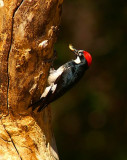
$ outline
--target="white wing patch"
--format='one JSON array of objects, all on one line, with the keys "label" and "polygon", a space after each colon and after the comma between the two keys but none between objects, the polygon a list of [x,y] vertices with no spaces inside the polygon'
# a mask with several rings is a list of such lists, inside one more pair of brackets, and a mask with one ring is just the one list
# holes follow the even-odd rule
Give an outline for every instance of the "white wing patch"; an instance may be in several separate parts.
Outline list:
[{"label": "white wing patch", "polygon": [[40,98],[40,99],[46,97],[51,89],[52,93],[54,93],[56,89],[57,85],[58,84],[53,84],[50,86],[46,87],[43,93]]},{"label": "white wing patch", "polygon": [[43,97],[46,97],[50,90],[52,86],[48,86],[50,87],[46,87],[45,90],[41,96],[40,99]]},{"label": "white wing patch", "polygon": [[50,86],[46,87],[43,93],[40,98],[45,97],[47,96],[50,90],[52,90],[52,92],[53,94],[56,89],[57,85],[58,84],[54,84],[54,81],[62,74],[64,70],[64,66],[62,66],[57,69],[58,70],[51,69],[50,74],[48,78],[48,82]]},{"label": "white wing patch", "polygon": [[54,84],[51,89],[52,89],[52,93],[54,93],[56,89],[57,85],[58,84]]},{"label": "white wing patch", "polygon": [[49,85],[50,85],[55,82],[56,79],[62,74],[64,70],[64,66],[59,67],[57,70],[52,71],[48,78],[48,81]]}]

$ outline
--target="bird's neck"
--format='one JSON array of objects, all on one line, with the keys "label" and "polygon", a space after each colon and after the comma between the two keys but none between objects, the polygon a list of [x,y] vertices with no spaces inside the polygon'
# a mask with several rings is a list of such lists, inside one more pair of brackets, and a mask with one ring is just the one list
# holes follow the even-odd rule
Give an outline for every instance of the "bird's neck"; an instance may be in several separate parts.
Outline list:
[{"label": "bird's neck", "polygon": [[81,59],[79,57],[78,55],[77,58],[73,61],[77,64],[81,63]]},{"label": "bird's neck", "polygon": [[77,56],[78,57],[74,60],[73,61],[77,64],[84,63],[85,65],[86,62],[86,58],[85,60],[84,56],[79,56],[81,57]]}]

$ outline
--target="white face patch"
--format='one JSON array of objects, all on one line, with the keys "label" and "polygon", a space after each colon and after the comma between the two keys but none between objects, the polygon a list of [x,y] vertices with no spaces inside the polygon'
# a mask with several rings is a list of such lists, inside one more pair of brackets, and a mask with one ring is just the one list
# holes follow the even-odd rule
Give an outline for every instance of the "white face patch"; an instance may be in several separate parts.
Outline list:
[{"label": "white face patch", "polygon": [[81,63],[81,61],[79,57],[78,57],[73,61],[77,64]]}]

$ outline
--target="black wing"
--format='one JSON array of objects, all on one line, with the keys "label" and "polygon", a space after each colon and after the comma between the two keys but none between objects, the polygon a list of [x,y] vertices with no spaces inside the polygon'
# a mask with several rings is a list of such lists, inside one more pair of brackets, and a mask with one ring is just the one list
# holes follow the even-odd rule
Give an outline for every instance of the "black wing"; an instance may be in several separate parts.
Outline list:
[{"label": "black wing", "polygon": [[[73,87],[75,83],[76,83],[80,80],[84,73],[84,70],[82,73],[82,70],[78,71],[76,69],[74,65],[73,67],[69,67],[67,70],[62,73],[60,77],[57,78],[53,85],[56,85],[57,85],[55,91],[53,92],[52,90],[53,86],[52,87],[45,98],[44,99],[42,98],[43,99],[43,103],[41,103],[39,109],[38,107],[38,111],[40,111],[46,107],[47,105],[56,100],[65,94],[69,89]],[[69,74],[70,72],[70,76]]]},{"label": "black wing", "polygon": [[45,96],[47,97],[43,97],[38,101],[30,105],[29,107],[32,107],[32,110],[34,110],[38,107],[39,107],[37,111],[39,112],[43,109],[49,104],[56,99],[57,99],[52,89],[54,85],[58,84],[57,85],[56,90],[61,87],[59,86],[62,85],[63,81],[63,78],[66,73],[62,73],[62,75],[56,79],[55,83],[53,84],[52,85],[52,86],[47,95]]},{"label": "black wing", "polygon": [[[42,97],[40,100],[35,103],[32,104],[31,107],[32,105],[32,110],[33,110],[38,107],[39,107],[37,111],[39,112],[46,107],[46,106],[60,97],[71,88],[72,88],[77,81],[79,81],[79,80],[83,75],[85,70],[83,70],[79,67],[76,67],[75,65],[71,65],[73,66],[67,68],[61,75],[61,76],[58,77],[54,83],[53,83],[51,88],[46,96],[47,97]],[[54,91],[53,89],[54,85],[56,85],[56,89]]]},{"label": "black wing", "polygon": [[[64,80],[64,76],[67,74],[64,72],[63,72],[60,77],[58,77],[54,83],[46,96],[47,97],[42,97],[42,99],[40,99],[40,101],[36,103],[36,107],[39,103],[38,113],[39,112],[43,109],[49,104],[54,101],[58,98],[62,96],[64,93],[62,93]],[[54,85],[57,85],[55,90],[53,93],[52,87],[53,89]]]}]

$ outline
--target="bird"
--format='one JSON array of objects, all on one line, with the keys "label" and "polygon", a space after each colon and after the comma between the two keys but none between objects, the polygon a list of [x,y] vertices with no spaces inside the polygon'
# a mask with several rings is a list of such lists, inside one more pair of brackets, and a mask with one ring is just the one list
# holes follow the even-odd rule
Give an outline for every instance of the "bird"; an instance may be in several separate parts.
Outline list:
[{"label": "bird", "polygon": [[62,96],[79,81],[83,76],[85,72],[90,66],[92,62],[92,57],[90,53],[84,50],[79,50],[75,49],[70,43],[69,48],[75,55],[76,57],[77,58],[66,63],[61,66],[56,70],[53,68],[50,69],[48,80],[48,84],[40,98],[37,102],[31,104],[30,107],[32,107],[33,112],[36,108],[38,108],[37,111],[38,112],[42,111],[46,106],[56,100]]}]

